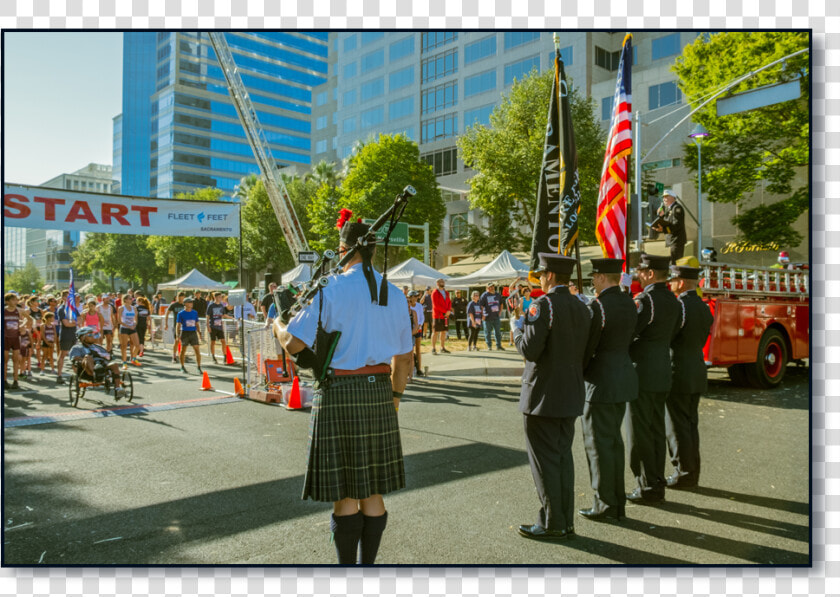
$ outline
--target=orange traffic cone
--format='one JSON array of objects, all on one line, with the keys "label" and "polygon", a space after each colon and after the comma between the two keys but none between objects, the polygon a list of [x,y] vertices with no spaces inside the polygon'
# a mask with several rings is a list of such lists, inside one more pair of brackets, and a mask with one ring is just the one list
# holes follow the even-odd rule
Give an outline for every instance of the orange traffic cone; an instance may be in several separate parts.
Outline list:
[{"label": "orange traffic cone", "polygon": [[293,380],[292,388],[290,392],[287,407],[289,409],[300,409],[302,408],[299,384],[299,380],[296,375]]},{"label": "orange traffic cone", "polygon": [[225,365],[235,365],[235,362],[231,353],[230,348],[226,345],[226,350]]},{"label": "orange traffic cone", "polygon": [[234,394],[239,397],[244,397],[245,393],[244,389],[241,383],[236,376],[234,379]]},{"label": "orange traffic cone", "polygon": [[203,376],[202,383],[200,389],[203,390],[213,390],[213,389],[210,383],[209,376],[207,371],[203,371]]}]

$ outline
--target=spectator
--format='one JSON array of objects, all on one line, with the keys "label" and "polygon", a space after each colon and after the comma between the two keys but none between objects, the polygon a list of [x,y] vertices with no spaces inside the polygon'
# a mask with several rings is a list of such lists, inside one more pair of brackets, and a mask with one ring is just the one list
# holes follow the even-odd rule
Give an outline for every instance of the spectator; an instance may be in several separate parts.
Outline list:
[{"label": "spectator", "polygon": [[514,323],[518,320],[522,313],[522,308],[520,287],[519,283],[522,278],[518,276],[508,288],[508,296],[505,302],[509,318],[510,334],[510,345],[513,345],[513,339]]},{"label": "spectator", "polygon": [[[164,321],[164,330],[168,330],[169,324],[169,315],[172,314],[173,330],[176,329],[176,319],[179,312],[184,309],[185,292],[179,292],[175,298],[177,299],[170,304],[166,311]],[[172,356],[172,362],[175,363],[179,361],[177,357],[179,344],[176,337],[176,339],[173,343]]]},{"label": "spectator", "polygon": [[194,293],[193,309],[195,310],[198,315],[200,320],[206,318],[206,311],[208,303],[203,297],[203,292],[200,290],[196,290]]},{"label": "spectator", "polygon": [[432,354],[437,354],[436,347],[437,338],[440,338],[441,348],[441,353],[450,353],[445,347],[445,342],[448,325],[448,318],[452,312],[452,304],[448,293],[445,289],[445,281],[439,278],[436,282],[437,288],[432,294],[433,312],[432,310],[433,323],[432,346]]},{"label": "spectator", "polygon": [[423,335],[424,314],[422,305],[418,303],[420,292],[416,291],[410,291],[407,296],[410,309],[412,310],[414,317],[412,321],[415,327],[412,327],[412,334],[414,345],[414,370],[417,376],[422,376],[421,351],[421,342]]},{"label": "spectator", "polygon": [[466,311],[467,301],[462,295],[462,290],[456,290],[455,295],[452,299],[452,309],[455,322],[457,338],[461,340],[461,332],[463,328],[465,338],[467,338],[469,334],[469,328],[466,319]]},{"label": "spectator", "polygon": [[[250,321],[256,321],[256,311],[253,304],[249,301],[246,301],[244,305],[244,315],[243,319]],[[243,307],[237,306],[234,309],[234,318],[238,321],[243,310]]]},{"label": "spectator", "polygon": [[268,291],[261,301],[260,306],[261,312],[265,320],[268,318],[267,312],[270,306],[273,302],[273,294],[277,287],[277,284],[273,282],[269,283]]},{"label": "spectator", "polygon": [[422,304],[424,313],[424,326],[425,324],[424,333],[428,330],[428,338],[431,338],[432,334],[432,314],[433,306],[431,294],[431,287],[426,287],[425,291],[419,302]]},{"label": "spectator", "polygon": [[477,341],[479,330],[482,326],[483,312],[479,302],[480,295],[478,291],[473,291],[472,295],[472,299],[468,305],[466,310],[468,321],[467,323],[469,332],[468,341],[468,350],[473,350],[478,351],[477,345]]},{"label": "spectator", "polygon": [[157,292],[154,296],[152,304],[153,311],[153,315],[160,315],[160,308],[163,304],[162,292]]},{"label": "spectator", "polygon": [[481,296],[479,302],[483,312],[483,320],[485,339],[488,349],[492,350],[491,332],[495,335],[497,350],[502,351],[506,349],[502,348],[500,318],[502,303],[502,296],[496,292],[495,284],[491,282],[486,286],[486,290]]}]

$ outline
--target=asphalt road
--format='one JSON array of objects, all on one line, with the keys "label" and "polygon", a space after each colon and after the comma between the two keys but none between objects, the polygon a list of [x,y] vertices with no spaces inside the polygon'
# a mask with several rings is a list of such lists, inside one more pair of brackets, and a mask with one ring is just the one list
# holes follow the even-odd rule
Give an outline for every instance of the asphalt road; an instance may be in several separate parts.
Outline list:
[{"label": "asphalt road", "polygon": [[[305,465],[308,413],[231,397],[237,367],[208,366],[214,391],[201,391],[194,364],[186,377],[165,356],[148,353],[143,369],[135,369],[135,405],[116,404],[100,390],[90,390],[75,410],[67,405],[67,388],[45,381],[23,384],[25,391],[4,394],[3,564],[7,566],[62,565],[221,565],[334,564],[336,555],[329,541],[329,505],[299,499]],[[514,354],[480,352],[426,358],[432,375],[409,386],[399,411],[408,487],[385,498],[390,520],[380,548],[379,564],[687,565],[724,564],[806,565],[809,561],[809,371],[790,367],[786,381],[776,390],[762,391],[732,387],[722,370],[712,370],[709,392],[702,398],[700,412],[703,471],[700,488],[691,492],[670,490],[662,507],[628,505],[628,520],[620,524],[577,520],[578,539],[562,544],[539,543],[518,536],[516,526],[533,523],[539,506],[527,460],[521,416],[517,409],[519,383],[509,372],[520,363]],[[574,442],[577,508],[591,506],[591,491],[581,435]],[[487,377],[486,361],[492,357],[506,377]],[[628,489],[634,481],[626,470]]]}]

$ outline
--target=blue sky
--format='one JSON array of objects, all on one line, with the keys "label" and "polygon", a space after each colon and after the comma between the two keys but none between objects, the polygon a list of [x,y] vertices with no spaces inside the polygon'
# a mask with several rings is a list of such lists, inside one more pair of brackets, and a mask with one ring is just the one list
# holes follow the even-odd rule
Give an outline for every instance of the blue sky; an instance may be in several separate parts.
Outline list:
[{"label": "blue sky", "polygon": [[90,163],[112,164],[112,118],[121,112],[122,60],[122,32],[11,32],[5,31],[3,61],[5,70],[2,90],[4,99],[4,182],[38,185],[58,175],[75,171]]}]

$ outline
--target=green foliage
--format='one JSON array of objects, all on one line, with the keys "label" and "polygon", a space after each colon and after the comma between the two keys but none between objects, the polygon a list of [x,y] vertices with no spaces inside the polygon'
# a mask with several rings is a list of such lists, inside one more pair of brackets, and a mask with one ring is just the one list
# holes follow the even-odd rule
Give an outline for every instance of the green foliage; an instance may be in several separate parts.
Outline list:
[{"label": "green foliage", "polygon": [[[182,275],[194,268],[198,268],[203,274],[213,277],[234,268],[238,265],[238,252],[230,248],[227,237],[201,237],[149,236],[147,245],[154,252],[154,261],[159,267],[166,268],[172,259],[176,262],[178,273]],[[218,201],[224,193],[220,189],[205,188],[189,194],[183,193],[177,195],[176,199],[191,200]]]},{"label": "green foliage", "polygon": [[72,254],[73,267],[79,274],[92,276],[99,270],[110,276],[120,277],[136,286],[146,288],[149,284],[154,285],[166,277],[166,268],[155,264],[155,254],[146,242],[152,237],[141,235],[90,233]]},{"label": "green foliage", "polygon": [[[457,143],[461,159],[478,173],[470,180],[471,190],[469,197],[472,208],[481,208],[491,221],[487,231],[470,225],[466,250],[478,253],[496,253],[502,250],[529,250],[534,223],[537,194],[545,137],[545,128],[554,73],[553,69],[539,75],[535,70],[515,84],[490,116],[490,126],[477,125],[469,127]],[[580,236],[582,242],[595,242],[596,203],[605,148],[605,135],[599,124],[594,100],[585,97],[568,81],[571,92],[569,96],[577,149],[581,191]]]},{"label": "green foliage", "polygon": [[4,291],[14,290],[22,294],[27,294],[34,290],[39,291],[44,286],[44,281],[38,269],[33,262],[27,261],[24,267],[4,276]]},{"label": "green foliage", "polygon": [[[353,211],[354,219],[358,217],[375,219],[392,205],[396,196],[409,184],[417,190],[417,195],[409,200],[401,221],[409,224],[420,225],[428,221],[431,248],[436,247],[446,209],[431,167],[420,159],[418,145],[403,135],[380,135],[378,140],[372,140],[360,145],[355,153],[348,159],[345,177],[340,189],[332,189],[327,183],[321,186],[309,211],[312,230],[320,240],[318,248],[336,248],[338,244],[338,234],[335,224],[340,208],[347,208]],[[389,266],[418,253],[418,250],[392,248],[389,252]],[[384,256],[378,251],[378,262]]]},{"label": "green foliage", "polygon": [[[791,227],[798,217],[808,209],[808,182],[794,189],[795,176],[802,175],[809,162],[809,98],[810,78],[808,53],[803,53],[746,80],[730,92],[737,93],[766,85],[800,79],[801,98],[737,114],[717,117],[715,101],[692,115],[694,121],[706,127],[710,133],[702,147],[703,193],[709,201],[744,205],[759,183],[765,182],[767,192],[783,197],[777,202],[748,209],[742,208],[733,220],[744,240],[751,243],[774,241],[784,246],[797,246],[803,237]],[[751,71],[808,46],[808,32],[730,32],[701,36],[685,48],[674,67],[683,94],[696,106],[710,93]],[[697,172],[697,150],[693,141],[685,144],[685,165]]]}]

